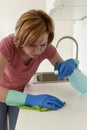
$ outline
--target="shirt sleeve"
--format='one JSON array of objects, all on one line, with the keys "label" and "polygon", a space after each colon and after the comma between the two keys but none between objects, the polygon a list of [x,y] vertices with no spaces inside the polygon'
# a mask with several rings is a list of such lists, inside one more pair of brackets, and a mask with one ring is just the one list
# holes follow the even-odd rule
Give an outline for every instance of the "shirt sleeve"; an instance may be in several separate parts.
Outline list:
[{"label": "shirt sleeve", "polygon": [[12,43],[12,39],[11,36],[7,36],[9,37],[6,37],[0,41],[0,52],[4,55],[8,62],[10,62],[12,59],[14,55],[14,51]]},{"label": "shirt sleeve", "polygon": [[43,60],[46,59],[51,60],[55,55],[55,54],[57,51],[55,47],[53,45],[49,44],[48,46],[41,56],[42,61]]}]

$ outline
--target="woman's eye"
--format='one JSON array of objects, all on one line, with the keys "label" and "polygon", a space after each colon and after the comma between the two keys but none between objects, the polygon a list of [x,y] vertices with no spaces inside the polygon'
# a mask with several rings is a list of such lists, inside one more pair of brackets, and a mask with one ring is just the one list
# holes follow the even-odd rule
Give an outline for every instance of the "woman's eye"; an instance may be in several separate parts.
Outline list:
[{"label": "woman's eye", "polygon": [[[34,48],[38,46],[34,44],[30,44],[29,47],[34,47]],[[40,47],[44,47],[48,44],[41,44]]]},{"label": "woman's eye", "polygon": [[37,45],[28,45],[31,47],[35,47]]}]

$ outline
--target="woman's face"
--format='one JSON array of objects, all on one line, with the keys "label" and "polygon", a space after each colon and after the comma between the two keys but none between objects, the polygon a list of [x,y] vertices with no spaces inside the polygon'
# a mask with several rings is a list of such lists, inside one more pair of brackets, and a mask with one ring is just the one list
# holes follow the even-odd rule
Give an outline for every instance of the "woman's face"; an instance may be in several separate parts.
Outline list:
[{"label": "woman's face", "polygon": [[48,40],[48,35],[49,34],[45,33],[39,37],[35,43],[31,44],[28,45],[30,46],[27,46],[23,47],[23,50],[26,55],[30,57],[28,58],[35,58],[39,55],[43,53],[46,48],[48,43],[47,44]]}]

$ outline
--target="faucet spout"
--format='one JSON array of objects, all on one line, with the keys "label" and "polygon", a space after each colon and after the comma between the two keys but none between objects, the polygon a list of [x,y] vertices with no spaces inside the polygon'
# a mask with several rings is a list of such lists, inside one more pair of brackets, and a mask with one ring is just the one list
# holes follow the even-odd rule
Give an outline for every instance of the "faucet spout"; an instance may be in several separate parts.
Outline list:
[{"label": "faucet spout", "polygon": [[57,43],[56,48],[58,48],[59,43],[64,39],[69,39],[73,40],[76,46],[76,60],[78,60],[78,43],[76,39],[71,36],[63,36],[62,39],[61,37]]}]

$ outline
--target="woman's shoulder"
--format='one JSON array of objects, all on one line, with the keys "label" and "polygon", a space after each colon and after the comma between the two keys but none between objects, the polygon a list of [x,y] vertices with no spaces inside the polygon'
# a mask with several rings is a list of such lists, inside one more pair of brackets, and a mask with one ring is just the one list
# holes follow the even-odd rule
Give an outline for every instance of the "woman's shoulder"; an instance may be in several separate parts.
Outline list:
[{"label": "woman's shoulder", "polygon": [[0,44],[2,43],[5,44],[3,43],[7,44],[5,43],[10,43],[14,41],[14,34],[10,34],[10,35],[4,37],[0,42]]},{"label": "woman's shoulder", "polygon": [[[3,38],[0,42],[0,53],[1,51],[3,55],[4,53],[4,56],[8,59],[9,59],[13,57],[15,52],[14,38],[14,34],[11,34]],[[8,60],[8,61],[9,61],[10,60]]]},{"label": "woman's shoulder", "polygon": [[52,44],[49,44],[46,49],[46,51],[45,49],[46,53],[50,54],[48,53],[53,53],[57,50],[56,49]]},{"label": "woman's shoulder", "polygon": [[56,52],[56,48],[51,44],[49,44],[43,53],[42,53],[40,57],[43,59],[47,58],[47,59],[51,60],[54,56]]}]

